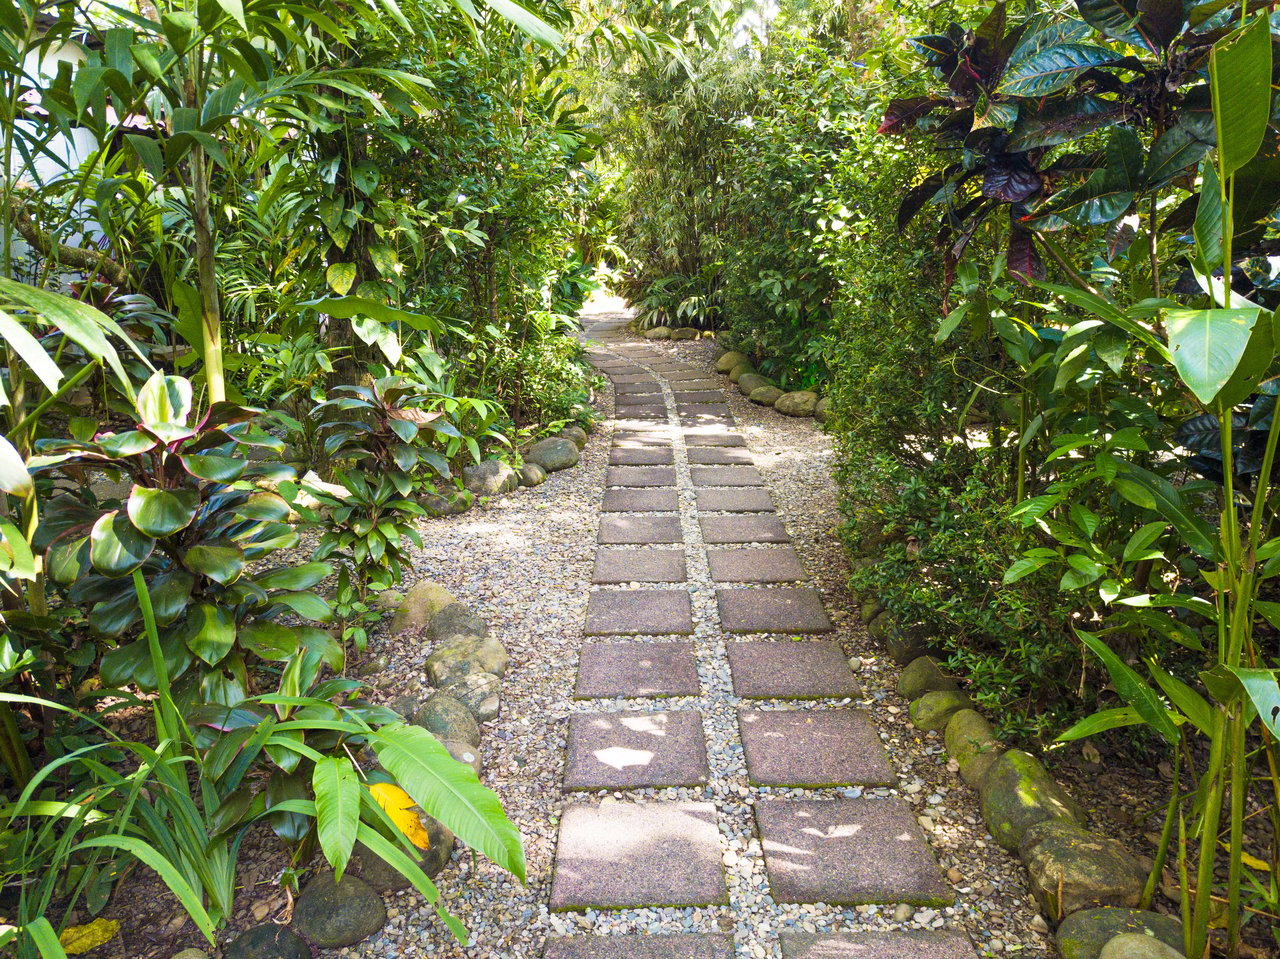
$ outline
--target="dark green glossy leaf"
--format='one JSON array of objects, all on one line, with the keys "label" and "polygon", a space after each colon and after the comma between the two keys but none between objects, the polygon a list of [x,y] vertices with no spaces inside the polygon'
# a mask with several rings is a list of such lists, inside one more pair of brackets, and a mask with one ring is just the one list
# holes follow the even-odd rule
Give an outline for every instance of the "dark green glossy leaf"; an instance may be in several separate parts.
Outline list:
[{"label": "dark green glossy leaf", "polygon": [[187,527],[194,519],[199,503],[199,494],[194,490],[186,489],[170,490],[150,488],[134,485],[127,506],[128,516],[135,527],[147,536],[160,538],[171,535]]},{"label": "dark green glossy leaf", "polygon": [[226,585],[237,580],[243,571],[245,563],[244,553],[238,546],[201,544],[190,548],[183,556],[183,564],[194,573],[205,576],[221,584]]},{"label": "dark green glossy leaf", "polygon": [[130,574],[149,558],[155,548],[155,540],[139,532],[128,519],[115,510],[105,514],[96,522],[90,535],[90,561],[94,568],[108,577],[122,577]]},{"label": "dark green glossy leaf", "polygon": [[289,627],[267,620],[257,620],[242,627],[239,631],[239,641],[247,649],[264,660],[280,662],[288,660],[299,648],[300,638],[297,628]]},{"label": "dark green glossy leaf", "polygon": [[223,483],[233,482],[241,477],[248,465],[246,461],[240,458],[210,454],[190,454],[179,457],[183,465],[190,474],[198,478]]},{"label": "dark green glossy leaf", "polygon": [[285,567],[254,575],[253,580],[257,585],[266,590],[279,589],[294,591],[311,589],[334,571],[330,564],[319,562],[312,562],[290,567]]},{"label": "dark green glossy leaf", "polygon": [[190,609],[182,635],[189,649],[207,664],[216,665],[222,661],[234,646],[236,639],[235,619],[231,611],[206,602],[199,602]]},{"label": "dark green glossy leaf", "polygon": [[1035,98],[1049,95],[1069,85],[1081,74],[1094,67],[1113,62],[1117,59],[1116,53],[1108,48],[1083,42],[1065,42],[1037,50],[1024,58],[1011,59],[1002,76],[998,92],[1008,96]]}]

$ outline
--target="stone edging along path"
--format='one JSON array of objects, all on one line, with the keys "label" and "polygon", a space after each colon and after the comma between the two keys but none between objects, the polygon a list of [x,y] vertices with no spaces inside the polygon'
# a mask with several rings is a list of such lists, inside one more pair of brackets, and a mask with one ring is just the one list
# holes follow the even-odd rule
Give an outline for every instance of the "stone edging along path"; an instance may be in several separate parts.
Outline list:
[{"label": "stone edging along path", "polygon": [[[596,323],[586,334],[602,344],[589,357],[614,383],[616,402],[613,442],[603,496],[596,557],[569,728],[563,787],[567,796],[559,827],[550,897],[551,910],[571,913],[681,906],[692,911],[683,934],[634,936],[570,934],[548,941],[546,959],[728,959],[734,955],[733,915],[760,896],[743,872],[762,868],[772,900],[836,918],[849,906],[913,903],[920,929],[818,932],[813,923],[788,925],[772,943],[738,941],[751,957],[898,959],[969,959],[977,954],[966,936],[949,926],[941,908],[954,900],[910,807],[886,786],[896,780],[880,739],[865,713],[848,705],[858,686],[839,646],[821,636],[832,628],[820,594],[812,588],[715,379],[653,347],[622,342],[623,317]],[[742,762],[750,785],[721,789]]]}]

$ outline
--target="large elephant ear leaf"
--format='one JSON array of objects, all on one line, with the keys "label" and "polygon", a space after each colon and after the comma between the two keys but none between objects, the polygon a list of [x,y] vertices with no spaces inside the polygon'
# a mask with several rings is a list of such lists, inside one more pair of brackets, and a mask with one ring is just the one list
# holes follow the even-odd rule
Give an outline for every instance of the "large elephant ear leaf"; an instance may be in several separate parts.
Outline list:
[{"label": "large elephant ear leaf", "polygon": [[481,784],[470,766],[457,762],[433,735],[420,727],[399,723],[383,727],[372,734],[371,743],[382,766],[428,815],[440,821],[464,842],[483,853],[522,882],[526,879],[525,855],[518,829],[508,819],[496,795]]},{"label": "large elephant ear leaf", "polygon": [[93,526],[90,536],[90,561],[94,568],[108,577],[121,577],[129,575],[149,558],[155,546],[155,540],[139,531],[128,519],[117,511],[112,511],[101,516]]}]

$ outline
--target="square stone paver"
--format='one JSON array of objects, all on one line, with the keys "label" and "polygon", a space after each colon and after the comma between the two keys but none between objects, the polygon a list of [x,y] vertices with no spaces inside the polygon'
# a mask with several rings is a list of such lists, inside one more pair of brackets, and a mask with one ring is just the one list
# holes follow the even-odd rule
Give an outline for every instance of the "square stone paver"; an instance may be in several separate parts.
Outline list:
[{"label": "square stone paver", "polygon": [[634,448],[671,447],[671,437],[668,428],[660,427],[651,427],[643,431],[620,431],[614,433],[614,448]]},{"label": "square stone paver", "polygon": [[655,381],[644,382],[638,381],[636,382],[620,383],[615,385],[615,391],[618,396],[634,397],[639,396],[661,395],[661,386]]},{"label": "square stone paver", "polygon": [[767,491],[761,488],[747,487],[743,488],[713,489],[700,489],[695,491],[697,507],[700,511],[709,512],[774,512],[775,507],[770,495]]},{"label": "square stone paver", "polygon": [[682,589],[639,589],[627,590],[596,591],[589,596],[585,631],[587,635],[659,635],[692,633],[691,606],[689,593]]},{"label": "square stone paver", "polygon": [[598,936],[586,935],[574,935],[548,941],[543,959],[733,959],[733,937],[728,934],[623,934]]},{"label": "square stone paver", "polygon": [[650,583],[671,583],[684,582],[686,578],[686,559],[683,550],[655,549],[601,549],[597,551],[592,581],[597,584]]},{"label": "square stone paver", "polygon": [[842,650],[836,643],[829,641],[735,641],[727,644],[735,694],[745,699],[801,699],[844,698],[856,695],[859,689]]},{"label": "square stone paver", "polygon": [[669,447],[650,447],[641,449],[617,448],[611,451],[609,465],[671,465],[674,460],[673,450]]},{"label": "square stone paver", "polygon": [[650,374],[642,370],[637,369],[632,372],[614,374],[610,374],[610,378],[615,384],[644,382],[649,383],[656,383],[655,378]]},{"label": "square stone paver", "polygon": [[712,803],[677,802],[624,803],[567,805],[562,815],[549,907],[557,911],[594,908],[673,907],[719,905],[728,901],[723,872],[716,809]]},{"label": "square stone paver", "polygon": [[602,516],[597,541],[603,545],[670,544],[683,541],[679,515]]},{"label": "square stone paver", "polygon": [[814,933],[787,931],[781,932],[781,946],[783,959],[977,959],[978,954],[964,933],[915,930],[894,930],[894,931]]},{"label": "square stone paver", "polygon": [[687,446],[720,447],[746,447],[746,441],[742,436],[729,432],[723,428],[711,427],[694,427],[685,428],[685,441]]},{"label": "square stone paver", "polygon": [[725,394],[721,389],[699,390],[686,390],[678,387],[674,392],[674,398],[678,406],[682,404],[690,404],[711,403],[725,405]]},{"label": "square stone paver", "polygon": [[679,413],[681,425],[688,427],[704,427],[724,431],[731,430],[735,425],[735,419],[730,415],[725,415],[705,413],[689,413],[683,411]]},{"label": "square stone paver", "polygon": [[632,408],[627,410],[619,409],[616,414],[614,423],[623,425],[628,428],[650,424],[657,424],[667,422],[667,411],[660,409]]},{"label": "square stone paver", "polygon": [[790,539],[781,520],[775,516],[700,516],[699,520],[704,540],[707,544],[780,543],[789,543]]},{"label": "square stone paver", "polygon": [[695,372],[667,374],[665,378],[669,381],[674,391],[719,391],[723,398],[724,387],[721,381],[709,377],[703,373]]},{"label": "square stone paver", "polygon": [[701,693],[693,644],[689,642],[589,642],[582,647],[574,695],[575,699],[667,697],[693,696]]},{"label": "square stone paver", "polygon": [[606,479],[606,486],[636,488],[674,486],[676,479],[675,468],[656,466],[615,466],[608,469]]},{"label": "square stone paver", "polygon": [[878,733],[864,711],[841,708],[821,708],[796,710],[739,709],[739,724],[746,758],[749,780],[753,785],[807,787],[858,785],[889,785],[895,783],[894,774]]},{"label": "square stone paver", "polygon": [[660,787],[691,787],[707,783],[709,771],[701,714],[695,710],[673,710],[664,712],[634,711],[599,713],[580,713],[570,716],[566,767],[563,784],[564,789],[622,789]]},{"label": "square stone paver", "polygon": [[937,906],[953,903],[955,897],[944,881],[908,804],[897,796],[885,799],[841,798],[826,800],[761,799],[756,802],[755,809],[772,896],[777,902],[847,905],[902,903]]},{"label": "square stone paver", "polygon": [[679,509],[678,492],[672,488],[635,489],[616,488],[605,490],[601,508],[605,512],[673,512]]},{"label": "square stone paver", "polygon": [[735,583],[778,583],[802,581],[807,578],[802,564],[795,550],[789,547],[729,547],[725,548],[708,548],[707,555],[712,580],[716,582]]},{"label": "square stone paver", "polygon": [[762,477],[754,466],[731,466],[695,466],[690,469],[691,478],[694,486],[705,487],[711,486],[722,487],[751,487],[763,485]]},{"label": "square stone paver", "polygon": [[753,465],[753,456],[746,448],[702,447],[692,447],[687,450],[689,463],[693,465]]},{"label": "square stone paver", "polygon": [[819,633],[831,631],[832,625],[817,590],[805,587],[779,587],[748,589],[717,589],[717,598],[722,625],[725,631],[733,633]]}]

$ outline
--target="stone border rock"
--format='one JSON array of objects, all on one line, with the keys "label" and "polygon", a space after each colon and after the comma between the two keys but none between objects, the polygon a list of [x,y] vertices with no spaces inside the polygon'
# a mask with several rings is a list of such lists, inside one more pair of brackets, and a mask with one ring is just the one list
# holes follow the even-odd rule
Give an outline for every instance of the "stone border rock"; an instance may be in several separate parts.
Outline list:
[{"label": "stone border rock", "polygon": [[726,351],[715,361],[714,368],[716,372],[726,374],[744,396],[758,405],[771,407],[784,415],[800,418],[811,417],[822,423],[826,422],[829,400],[813,391],[806,390],[785,392],[758,372],[745,354],[735,351]]},{"label": "stone border rock", "polygon": [[574,467],[578,464],[580,453],[588,441],[588,432],[579,425],[567,425],[554,435],[536,442],[523,452],[523,464],[517,470],[501,458],[491,457],[462,468],[462,488],[447,495],[439,492],[428,492],[418,496],[418,502],[432,518],[464,513],[487,498],[509,494],[521,488],[542,485],[550,473]]},{"label": "stone border rock", "polygon": [[[507,650],[490,634],[484,620],[440,585],[424,580],[409,589],[394,614],[390,632],[412,642],[419,635],[433,646],[423,666],[434,691],[421,701],[408,696],[391,704],[394,710],[432,733],[457,761],[467,764],[480,776],[482,724],[497,718],[501,710],[501,686],[509,661]],[[267,956],[311,956],[310,946],[327,949],[349,947],[380,932],[389,918],[383,897],[409,888],[409,882],[358,843],[340,882],[326,868],[318,872],[298,896],[290,927],[268,923],[250,928],[225,947],[224,956],[257,959]],[[433,880],[448,864],[456,837],[438,821],[419,814],[430,842],[418,863]],[[360,755],[367,766],[377,762],[370,751]]]},{"label": "stone border rock", "polygon": [[921,627],[899,627],[875,598],[865,599],[862,611],[871,638],[883,642],[891,658],[902,667],[897,692],[910,701],[910,719],[920,730],[942,732],[947,752],[958,765],[961,778],[979,793],[982,815],[989,831],[999,845],[1019,856],[1029,875],[1029,886],[1047,922],[1057,925],[1057,945],[1064,959],[1099,959],[1110,941],[1127,934],[1126,947],[1134,946],[1133,933],[1143,934],[1152,942],[1149,953],[1123,952],[1127,956],[1156,958],[1169,956],[1171,947],[1181,948],[1181,923],[1158,912],[1137,909],[1148,876],[1146,867],[1117,841],[1086,828],[1086,811],[1074,801],[1037,758],[1019,749],[1004,749],[988,721],[930,653],[932,643]]}]

